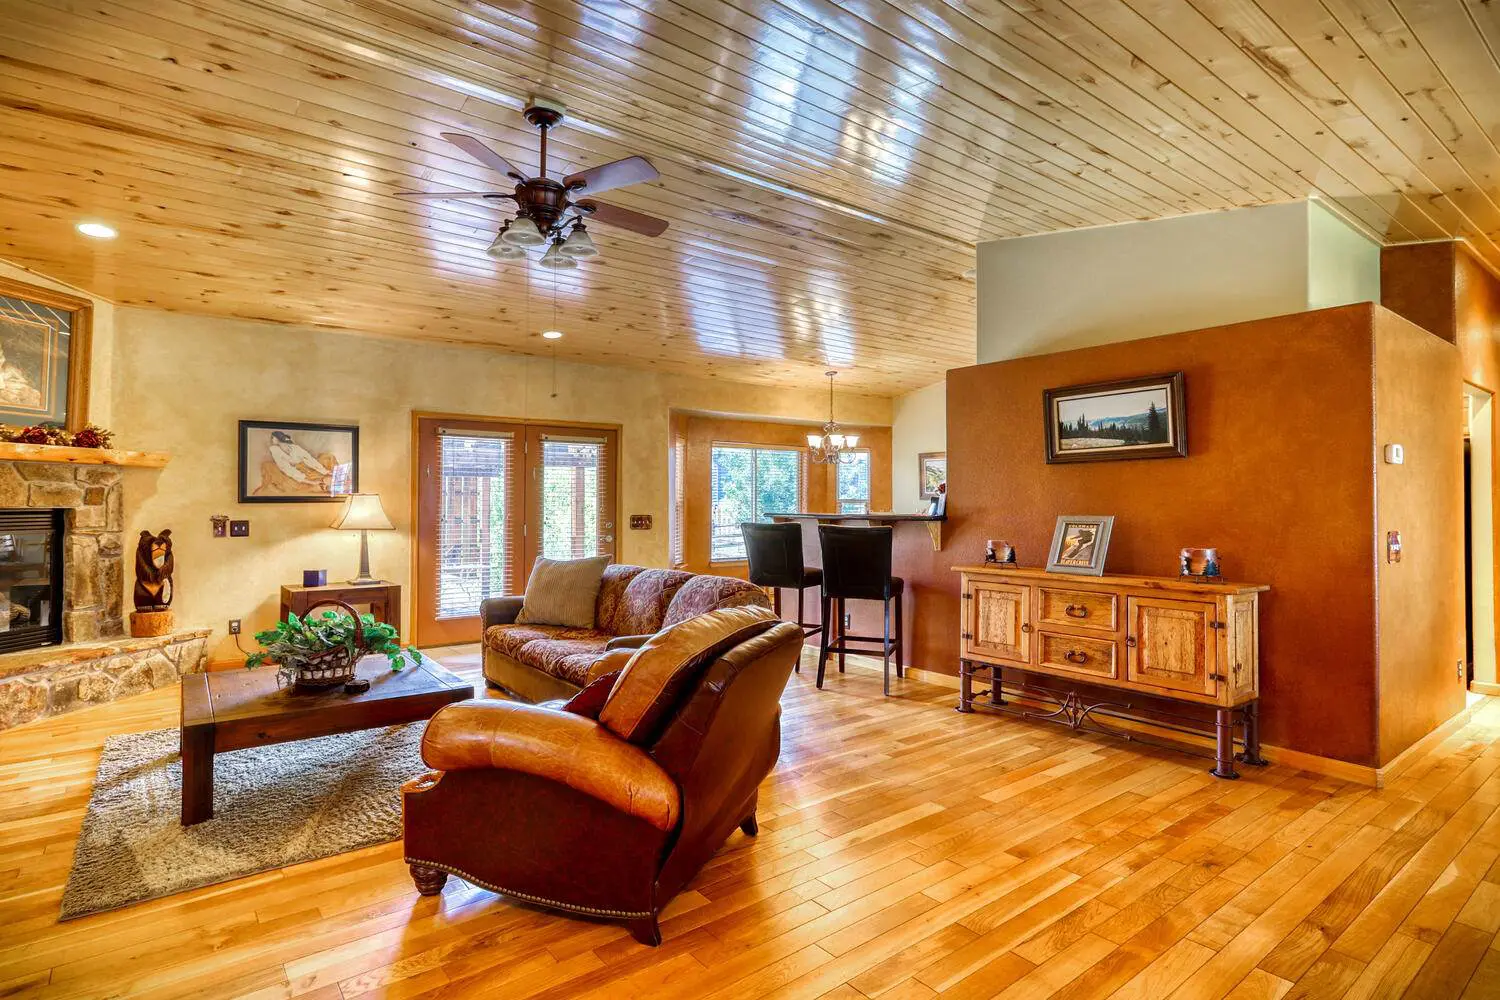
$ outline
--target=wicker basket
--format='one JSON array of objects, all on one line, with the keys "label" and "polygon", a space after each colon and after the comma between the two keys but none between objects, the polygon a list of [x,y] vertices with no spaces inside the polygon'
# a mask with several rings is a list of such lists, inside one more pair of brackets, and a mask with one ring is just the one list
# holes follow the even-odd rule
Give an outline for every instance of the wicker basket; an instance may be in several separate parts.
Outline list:
[{"label": "wicker basket", "polygon": [[312,655],[294,668],[285,668],[296,690],[322,690],[346,684],[355,678],[357,662],[365,653],[363,626],[358,613],[352,606],[342,601],[330,599],[309,606],[304,615],[304,620],[311,618],[316,609],[326,606],[334,606],[343,610],[353,618],[355,625],[355,650],[352,654],[346,647],[340,646]]}]

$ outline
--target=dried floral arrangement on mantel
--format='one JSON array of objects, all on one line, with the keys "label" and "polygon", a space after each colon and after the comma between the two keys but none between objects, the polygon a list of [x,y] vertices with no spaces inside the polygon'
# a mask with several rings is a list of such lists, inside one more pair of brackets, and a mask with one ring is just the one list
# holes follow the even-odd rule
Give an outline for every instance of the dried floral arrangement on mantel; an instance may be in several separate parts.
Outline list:
[{"label": "dried floral arrangement on mantel", "polygon": [[113,432],[91,423],[73,431],[55,423],[42,423],[26,427],[0,426],[0,461],[62,462],[67,463],[162,468],[171,458],[167,453],[113,449]]},{"label": "dried floral arrangement on mantel", "polygon": [[69,431],[56,423],[41,423],[25,427],[0,426],[0,441],[24,444],[107,449],[113,446],[113,432],[90,422],[77,431]]}]

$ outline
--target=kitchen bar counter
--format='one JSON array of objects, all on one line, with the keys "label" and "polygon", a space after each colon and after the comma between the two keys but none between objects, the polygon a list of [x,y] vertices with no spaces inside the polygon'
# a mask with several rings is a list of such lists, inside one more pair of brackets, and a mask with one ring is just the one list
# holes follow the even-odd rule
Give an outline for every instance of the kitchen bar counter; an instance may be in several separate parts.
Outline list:
[{"label": "kitchen bar counter", "polygon": [[908,522],[925,524],[931,537],[933,551],[940,551],[942,546],[942,526],[946,519],[945,515],[912,514],[892,512],[873,512],[858,514],[844,514],[824,512],[780,512],[766,514],[771,520],[778,523],[803,520],[814,521],[818,523],[884,525],[896,525]]}]

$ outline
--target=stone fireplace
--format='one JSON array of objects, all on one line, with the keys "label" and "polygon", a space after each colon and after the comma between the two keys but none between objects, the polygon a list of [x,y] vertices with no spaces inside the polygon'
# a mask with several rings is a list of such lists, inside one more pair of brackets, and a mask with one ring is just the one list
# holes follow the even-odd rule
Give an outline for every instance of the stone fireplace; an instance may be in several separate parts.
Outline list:
[{"label": "stone fireplace", "polygon": [[160,637],[137,639],[124,635],[125,548],[122,470],[114,465],[61,462],[0,460],[0,509],[63,510],[61,644],[0,654],[0,730],[42,716],[174,683],[182,673],[202,670],[208,630],[182,632]]},{"label": "stone fireplace", "polygon": [[65,511],[64,521],[62,643],[81,643],[123,634],[123,501],[122,470],[112,466],[41,462],[4,461],[0,463],[0,508],[59,508]]}]

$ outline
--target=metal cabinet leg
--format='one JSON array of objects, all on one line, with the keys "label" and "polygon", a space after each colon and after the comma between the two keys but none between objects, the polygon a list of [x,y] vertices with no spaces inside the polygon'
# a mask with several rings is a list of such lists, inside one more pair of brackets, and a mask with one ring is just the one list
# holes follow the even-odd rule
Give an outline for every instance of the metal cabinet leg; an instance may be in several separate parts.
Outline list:
[{"label": "metal cabinet leg", "polygon": [[1245,751],[1235,756],[1237,760],[1248,765],[1260,767],[1268,766],[1269,762],[1261,756],[1258,717],[1258,701],[1252,701],[1242,707]]},{"label": "metal cabinet leg", "polygon": [[1215,725],[1216,735],[1216,766],[1209,772],[1217,777],[1232,780],[1240,777],[1234,768],[1233,733],[1233,712],[1229,709],[1219,707],[1216,711]]},{"label": "metal cabinet leg", "polygon": [[973,666],[970,661],[960,659],[959,665],[960,691],[958,704],[955,709],[961,713],[973,713],[972,703],[973,699],[972,678]]}]

